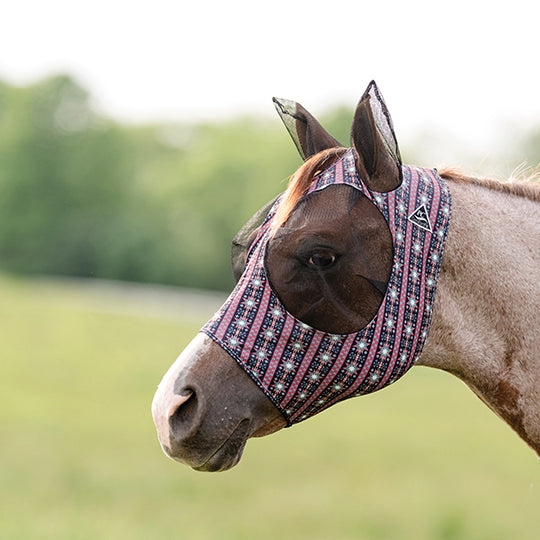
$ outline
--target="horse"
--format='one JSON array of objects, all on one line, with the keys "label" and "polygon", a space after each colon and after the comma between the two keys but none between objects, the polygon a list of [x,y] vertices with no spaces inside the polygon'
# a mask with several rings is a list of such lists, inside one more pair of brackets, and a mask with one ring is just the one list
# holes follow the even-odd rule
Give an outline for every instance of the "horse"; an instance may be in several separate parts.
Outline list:
[{"label": "horse", "polygon": [[[540,456],[540,357],[538,348],[540,291],[540,188],[535,182],[499,181],[468,177],[455,170],[419,171],[411,167],[412,175],[435,177],[448,192],[451,217],[439,240],[445,245],[439,267],[432,270],[437,282],[435,297],[413,296],[425,304],[419,331],[425,340],[420,348],[403,355],[394,362],[383,363],[409,329],[404,322],[378,350],[369,368],[344,357],[344,347],[360,348],[354,337],[371,327],[390,297],[390,285],[398,272],[396,232],[390,232],[392,217],[385,216],[376,200],[384,196],[387,201],[402,188],[404,173],[390,115],[374,81],[357,105],[352,124],[350,149],[343,148],[304,107],[292,101],[274,99],[277,109],[305,162],[292,177],[285,192],[259,210],[240,231],[233,242],[233,271],[239,283],[222,309],[186,347],[161,380],[151,407],[160,443],[166,455],[199,471],[222,471],[238,464],[248,438],[265,436],[312,415],[343,399],[382,388],[416,365],[437,368],[457,376]],[[295,321],[292,331],[311,336],[303,341],[285,335],[283,350],[270,349],[257,352],[252,342],[241,346],[261,355],[248,365],[229,345],[207,329],[225,322],[241,335],[244,309],[261,310],[260,304],[271,302],[265,294]],[[246,276],[257,257],[268,282],[264,295],[247,296]],[[408,215],[408,225],[428,237],[436,235],[425,206]],[[313,183],[324,181],[325,175],[338,175],[339,168],[360,184],[336,183],[314,191]],[[263,324],[266,340],[275,332],[287,332],[283,327]],[[361,384],[355,378],[348,389],[346,382],[354,369],[365,372]],[[316,357],[321,359],[316,372],[304,363]],[[341,347],[335,355],[329,354],[333,338]],[[299,350],[286,357],[284,349],[298,346]],[[288,409],[294,393],[296,410]],[[258,311],[251,324],[261,324]]]}]

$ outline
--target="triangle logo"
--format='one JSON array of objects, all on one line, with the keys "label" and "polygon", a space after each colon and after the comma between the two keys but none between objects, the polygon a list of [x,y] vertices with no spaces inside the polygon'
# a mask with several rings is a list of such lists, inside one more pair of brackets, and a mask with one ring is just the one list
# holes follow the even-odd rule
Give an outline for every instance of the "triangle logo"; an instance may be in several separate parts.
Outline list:
[{"label": "triangle logo", "polygon": [[431,224],[429,220],[429,216],[425,204],[420,205],[408,218],[411,222],[427,231],[432,232]]}]

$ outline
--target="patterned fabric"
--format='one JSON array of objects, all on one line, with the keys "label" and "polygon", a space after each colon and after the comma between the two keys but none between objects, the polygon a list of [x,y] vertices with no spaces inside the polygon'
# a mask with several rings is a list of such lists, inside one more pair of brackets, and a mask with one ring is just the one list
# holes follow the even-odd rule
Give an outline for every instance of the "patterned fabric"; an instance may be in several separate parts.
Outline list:
[{"label": "patterned fabric", "polygon": [[449,190],[436,171],[403,166],[403,184],[391,193],[372,193],[356,173],[353,150],[349,149],[336,163],[315,177],[309,192],[320,190],[328,186],[343,183],[359,189],[380,210],[387,222],[393,238],[394,250],[393,268],[384,299],[374,319],[362,330],[349,334],[331,334],[313,328],[295,318],[282,304],[270,285],[264,263],[270,225],[279,201],[267,217],[249,254],[245,272],[226,302],[202,330],[234,358],[285,416],[289,425],[305,419],[344,399],[376,391],[392,383],[399,378],[414,364],[421,352],[429,330],[438,276],[451,213],[451,199]]}]

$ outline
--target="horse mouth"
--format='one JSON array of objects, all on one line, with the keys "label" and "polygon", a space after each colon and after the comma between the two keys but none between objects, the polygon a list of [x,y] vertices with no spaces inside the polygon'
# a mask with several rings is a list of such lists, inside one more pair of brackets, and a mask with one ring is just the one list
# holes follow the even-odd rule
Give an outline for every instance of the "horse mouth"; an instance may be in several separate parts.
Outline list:
[{"label": "horse mouth", "polygon": [[193,470],[204,472],[218,472],[225,471],[237,465],[241,458],[249,435],[250,420],[244,419],[238,425],[233,432],[217,449],[202,465],[192,466]]}]

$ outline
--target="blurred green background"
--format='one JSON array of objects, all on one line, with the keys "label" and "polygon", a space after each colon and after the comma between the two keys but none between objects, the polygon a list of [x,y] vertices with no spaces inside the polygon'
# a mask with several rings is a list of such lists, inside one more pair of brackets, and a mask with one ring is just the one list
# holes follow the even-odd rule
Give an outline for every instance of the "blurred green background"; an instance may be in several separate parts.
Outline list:
[{"label": "blurred green background", "polygon": [[8,539],[276,539],[304,539],[537,540],[539,531],[540,471],[537,457],[458,380],[449,375],[425,368],[414,368],[404,380],[379,393],[341,403],[309,421],[262,439],[249,440],[240,465],[224,473],[199,473],[166,458],[159,447],[149,409],[155,387],[168,366],[206,318],[202,312],[195,318],[189,304],[178,297],[178,311],[161,311],[133,289],[127,306],[114,291],[84,288],[76,283],[8,278],[0,278],[2,331],[0,373],[0,500],[0,537]]},{"label": "blurred green background", "polygon": [[[187,291],[134,285],[138,282],[224,291],[232,286],[228,247],[233,234],[257,208],[286,187],[284,181],[301,162],[279,121],[246,116],[220,122],[163,123],[148,125],[122,123],[98,114],[86,89],[67,75],[56,75],[22,87],[0,82],[0,460],[0,537],[10,539],[288,538],[437,539],[537,539],[540,532],[540,469],[535,455],[457,380],[448,375],[417,367],[402,382],[380,393],[338,405],[313,420],[264,439],[250,441],[240,466],[223,474],[200,474],[165,458],[158,445],[149,405],[161,376],[221,300],[220,294],[194,294]],[[540,128],[524,135],[518,155],[500,153],[500,164],[540,161]],[[347,143],[353,108],[336,108],[320,119],[340,141]],[[405,162],[426,165],[421,136],[412,147],[401,146]],[[132,287],[100,281],[80,281],[72,278],[96,278],[134,283]]]}]

